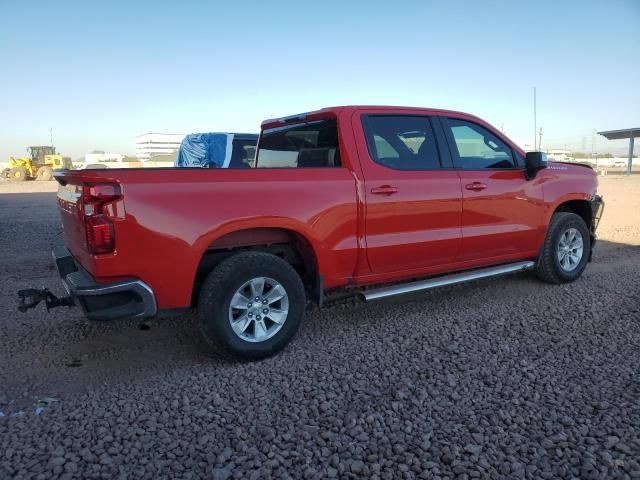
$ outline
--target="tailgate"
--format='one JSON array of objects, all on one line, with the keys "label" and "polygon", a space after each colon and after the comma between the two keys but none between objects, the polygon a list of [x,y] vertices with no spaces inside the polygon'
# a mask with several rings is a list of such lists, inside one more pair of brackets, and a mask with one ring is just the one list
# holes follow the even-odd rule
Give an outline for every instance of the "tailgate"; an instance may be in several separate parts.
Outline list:
[{"label": "tailgate", "polygon": [[86,252],[86,236],[82,208],[82,192],[83,188],[81,184],[75,184],[70,182],[64,185],[60,184],[58,189],[57,200],[58,205],[64,230],[64,243],[76,259],[80,257],[82,253]]}]

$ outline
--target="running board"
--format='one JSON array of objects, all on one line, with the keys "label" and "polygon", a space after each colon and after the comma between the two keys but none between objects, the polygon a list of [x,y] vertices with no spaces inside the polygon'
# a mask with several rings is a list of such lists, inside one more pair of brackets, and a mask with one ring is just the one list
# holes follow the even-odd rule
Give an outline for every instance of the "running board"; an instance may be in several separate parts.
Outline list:
[{"label": "running board", "polygon": [[443,286],[466,282],[491,277],[529,270],[535,268],[535,262],[531,261],[524,261],[515,263],[503,265],[460,273],[447,275],[410,283],[400,284],[368,290],[361,292],[364,298],[368,301],[413,292],[421,291]]}]

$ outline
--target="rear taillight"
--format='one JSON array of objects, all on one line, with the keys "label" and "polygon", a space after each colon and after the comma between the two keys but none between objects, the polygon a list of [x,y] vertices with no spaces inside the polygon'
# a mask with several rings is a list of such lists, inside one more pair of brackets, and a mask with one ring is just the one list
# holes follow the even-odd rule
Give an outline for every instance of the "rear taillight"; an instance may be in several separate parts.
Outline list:
[{"label": "rear taillight", "polygon": [[113,223],[105,211],[108,204],[121,198],[121,189],[119,184],[98,184],[96,185],[84,185],[83,190],[83,210],[88,252],[95,254],[112,253],[115,249],[115,232]]}]

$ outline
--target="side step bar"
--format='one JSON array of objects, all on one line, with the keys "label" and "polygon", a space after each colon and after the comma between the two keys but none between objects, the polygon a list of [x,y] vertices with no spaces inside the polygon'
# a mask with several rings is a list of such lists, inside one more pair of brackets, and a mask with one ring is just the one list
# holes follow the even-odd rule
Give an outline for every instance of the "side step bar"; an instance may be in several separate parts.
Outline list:
[{"label": "side step bar", "polygon": [[466,282],[484,278],[498,276],[516,272],[524,271],[533,269],[536,264],[532,261],[525,261],[503,265],[437,277],[420,281],[377,288],[360,292],[367,301],[413,292],[421,291],[443,286]]}]

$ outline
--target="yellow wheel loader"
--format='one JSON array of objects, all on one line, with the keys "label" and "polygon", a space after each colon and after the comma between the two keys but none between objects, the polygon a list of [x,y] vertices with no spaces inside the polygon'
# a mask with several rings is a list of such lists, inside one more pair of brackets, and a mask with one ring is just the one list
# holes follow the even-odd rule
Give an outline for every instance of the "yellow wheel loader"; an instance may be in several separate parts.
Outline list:
[{"label": "yellow wheel loader", "polygon": [[33,146],[26,148],[31,157],[18,158],[10,157],[10,166],[1,173],[2,177],[15,181],[24,181],[29,179],[33,179],[41,181],[48,181],[53,179],[53,171],[60,169],[68,169],[72,168],[71,160],[67,157],[63,157],[55,152],[55,147],[51,146]]}]

